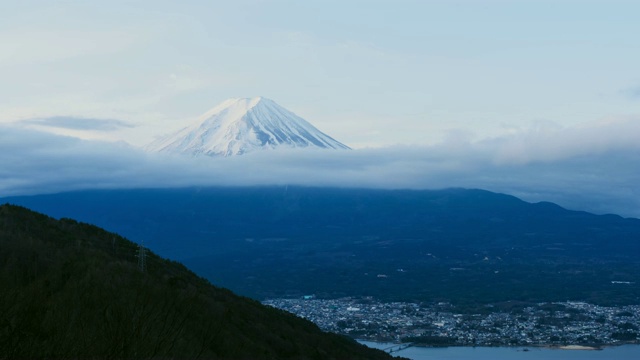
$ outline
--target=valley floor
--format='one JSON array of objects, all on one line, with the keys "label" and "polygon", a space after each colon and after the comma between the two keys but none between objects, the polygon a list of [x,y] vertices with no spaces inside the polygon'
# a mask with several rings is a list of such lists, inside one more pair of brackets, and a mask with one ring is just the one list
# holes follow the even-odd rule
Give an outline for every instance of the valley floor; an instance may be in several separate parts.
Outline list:
[{"label": "valley floor", "polygon": [[449,303],[427,304],[398,302],[384,303],[371,298],[348,298],[325,300],[307,297],[300,299],[272,299],[263,303],[291,312],[312,321],[324,330],[343,334],[360,339],[379,341],[407,342],[428,346],[556,346],[579,345],[596,347],[640,342],[640,305],[613,307],[599,306],[582,302],[566,302],[526,304],[511,307],[507,312],[503,305],[489,305],[480,313],[457,313]]}]

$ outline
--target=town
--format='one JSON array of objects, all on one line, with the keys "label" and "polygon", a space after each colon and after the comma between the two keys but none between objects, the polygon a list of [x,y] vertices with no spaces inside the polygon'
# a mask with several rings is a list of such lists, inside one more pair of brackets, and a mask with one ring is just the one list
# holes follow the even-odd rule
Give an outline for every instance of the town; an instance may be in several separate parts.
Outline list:
[{"label": "town", "polygon": [[450,303],[425,304],[399,302],[381,303],[372,298],[346,298],[329,300],[317,299],[312,296],[296,299],[269,299],[263,303],[290,312],[316,323],[322,330],[343,334],[362,340],[411,343],[426,346],[560,346],[579,345],[591,348],[629,343],[637,343],[640,338],[640,305],[613,307],[599,306],[582,302],[559,302],[517,306],[507,311],[488,305],[487,310],[480,314],[456,313]]}]

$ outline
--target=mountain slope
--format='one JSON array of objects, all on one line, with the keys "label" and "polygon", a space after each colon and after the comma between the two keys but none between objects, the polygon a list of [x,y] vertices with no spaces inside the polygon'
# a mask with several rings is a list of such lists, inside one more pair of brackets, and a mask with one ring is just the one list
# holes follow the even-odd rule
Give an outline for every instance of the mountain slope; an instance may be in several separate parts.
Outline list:
[{"label": "mountain slope", "polygon": [[151,253],[147,253],[145,272],[139,270],[136,245],[119,236],[93,226],[66,219],[58,221],[16,206],[2,205],[0,211],[0,359],[29,358],[129,358],[134,359],[165,358],[248,359],[272,358],[289,359],[383,359],[391,358],[383,352],[367,348],[341,336],[323,333],[312,323],[284,312],[235,295],[227,290],[212,286],[177,263],[164,260]]},{"label": "mountain slope", "polygon": [[220,155],[224,156],[237,155],[260,149],[274,149],[283,147],[300,148],[348,149],[348,147],[325,134],[303,119],[272,101],[262,97],[228,99],[203,115],[193,124],[183,129],[152,142],[145,148],[149,151],[158,151],[190,154],[191,155]]},{"label": "mountain slope", "polygon": [[[59,217],[75,217],[98,224],[144,242],[165,256],[181,260],[200,275],[241,294],[260,299],[311,294],[329,297],[370,295],[389,300],[453,301],[482,303],[507,300],[550,301],[582,300],[602,304],[640,304],[640,258],[640,220],[570,211],[550,203],[531,204],[511,196],[479,190],[452,189],[433,191],[311,188],[290,187],[254,187],[85,191],[5,199]],[[624,285],[613,281],[633,282]]]}]

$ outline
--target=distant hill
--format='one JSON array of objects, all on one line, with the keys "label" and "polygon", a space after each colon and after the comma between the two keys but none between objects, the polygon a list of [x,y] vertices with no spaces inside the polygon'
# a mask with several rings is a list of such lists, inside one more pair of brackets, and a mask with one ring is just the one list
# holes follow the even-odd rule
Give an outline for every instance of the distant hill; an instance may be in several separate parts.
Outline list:
[{"label": "distant hill", "polygon": [[3,199],[58,217],[72,217],[96,224],[146,244],[162,255],[183,261],[187,266],[216,284],[257,299],[315,294],[320,297],[373,296],[385,300],[448,301],[460,304],[482,304],[513,300],[531,302],[581,300],[606,305],[640,303],[640,220],[567,210],[551,203],[528,203],[512,196],[480,190],[452,189],[433,191],[279,187],[239,187],[235,188],[209,188],[87,191]]},{"label": "distant hill", "polygon": [[198,358],[207,359],[386,359],[391,357],[384,352],[367,348],[348,338],[322,332],[310,322],[276,309],[263,306],[255,301],[234,295],[230,291],[213,286],[178,263],[165,260],[150,252],[146,253],[144,273],[139,265],[138,247],[126,239],[93,226],[66,219],[56,220],[18,206],[2,205],[0,209],[0,359],[29,359],[40,358],[73,359],[117,358],[138,359]]}]

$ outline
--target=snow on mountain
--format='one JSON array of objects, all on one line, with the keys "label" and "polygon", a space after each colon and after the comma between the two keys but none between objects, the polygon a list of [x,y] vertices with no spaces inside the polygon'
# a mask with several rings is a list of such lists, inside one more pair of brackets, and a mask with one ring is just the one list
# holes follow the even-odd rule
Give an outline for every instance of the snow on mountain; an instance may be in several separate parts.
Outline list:
[{"label": "snow on mountain", "polygon": [[226,100],[201,116],[195,123],[181,130],[154,141],[145,148],[149,151],[183,153],[194,155],[226,156],[237,155],[260,149],[274,149],[283,147],[300,148],[350,149],[349,147],[337,141],[319,130],[305,120],[270,100],[263,97],[237,98]]}]

